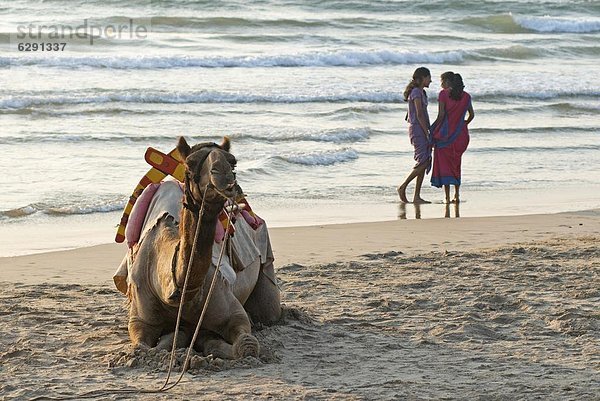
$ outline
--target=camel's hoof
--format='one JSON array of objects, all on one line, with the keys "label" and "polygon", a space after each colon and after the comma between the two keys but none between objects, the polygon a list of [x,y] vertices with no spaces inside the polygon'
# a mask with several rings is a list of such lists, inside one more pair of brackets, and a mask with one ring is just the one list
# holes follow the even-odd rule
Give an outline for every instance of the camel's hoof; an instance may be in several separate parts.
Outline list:
[{"label": "camel's hoof", "polygon": [[137,351],[146,352],[152,348],[144,342],[139,342],[132,345],[134,346],[132,347],[134,352]]},{"label": "camel's hoof", "polygon": [[241,334],[233,346],[233,354],[235,359],[239,359],[244,358],[248,356],[258,357],[259,353],[259,342],[255,337],[250,334]]}]

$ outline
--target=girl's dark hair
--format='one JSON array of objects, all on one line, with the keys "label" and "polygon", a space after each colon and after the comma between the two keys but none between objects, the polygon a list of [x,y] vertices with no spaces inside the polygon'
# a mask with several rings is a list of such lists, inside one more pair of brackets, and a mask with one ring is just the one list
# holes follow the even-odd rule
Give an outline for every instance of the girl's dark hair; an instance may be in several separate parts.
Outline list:
[{"label": "girl's dark hair", "polygon": [[447,72],[442,73],[440,77],[441,81],[447,81],[451,82],[452,79],[455,74],[451,71],[447,71]]},{"label": "girl's dark hair", "polygon": [[[411,92],[414,88],[419,86],[422,80],[426,78],[431,76],[430,70],[425,67],[419,67],[414,71],[412,79],[410,83],[406,87],[403,93],[404,99],[406,102],[409,97]],[[426,94],[424,90],[424,94],[426,98]]]},{"label": "girl's dark hair", "polygon": [[451,80],[451,83],[450,98],[454,100],[460,100],[462,97],[464,90],[464,84],[462,78],[460,74],[454,74]]}]

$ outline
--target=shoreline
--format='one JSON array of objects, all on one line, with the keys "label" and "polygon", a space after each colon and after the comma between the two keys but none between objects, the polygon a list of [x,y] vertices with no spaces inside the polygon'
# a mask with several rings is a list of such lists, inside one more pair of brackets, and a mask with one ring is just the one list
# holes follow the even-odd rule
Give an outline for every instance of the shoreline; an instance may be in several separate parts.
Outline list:
[{"label": "shoreline", "polygon": [[[377,253],[417,254],[432,251],[464,251],[554,238],[593,235],[600,232],[600,208],[584,211],[514,216],[414,219],[305,226],[269,228],[275,259],[276,269],[289,264],[299,264],[332,263],[351,260]],[[0,269],[3,273],[2,281],[32,284],[37,283],[67,283],[112,284],[112,275],[126,252],[126,244],[108,243],[94,246],[8,257],[0,257]],[[442,237],[435,237],[440,233],[445,233]]]},{"label": "shoreline", "polygon": [[[417,219],[461,218],[523,216],[541,214],[553,214],[600,209],[600,186],[572,186],[560,192],[550,191],[542,197],[538,189],[520,189],[496,191],[475,191],[464,194],[460,205],[445,205],[442,201],[442,191],[427,189],[422,194],[433,203],[423,205],[403,204],[394,197],[385,197],[379,200],[367,199],[359,203],[357,199],[302,199],[298,200],[272,199],[250,199],[253,209],[266,221],[270,228],[308,227],[318,225],[336,225]],[[0,250],[0,257],[22,256],[106,244],[113,240],[122,210],[112,212],[66,215],[62,216],[38,214],[1,221],[0,228],[0,241],[4,245]]]}]

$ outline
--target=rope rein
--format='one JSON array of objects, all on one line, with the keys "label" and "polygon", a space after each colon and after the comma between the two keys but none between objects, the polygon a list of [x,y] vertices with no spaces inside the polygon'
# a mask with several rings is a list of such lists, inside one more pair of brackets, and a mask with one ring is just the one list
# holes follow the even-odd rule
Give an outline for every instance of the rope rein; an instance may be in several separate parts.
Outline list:
[{"label": "rope rein", "polygon": [[[204,211],[206,193],[208,189],[208,185],[204,192],[198,216],[198,219],[192,247],[191,254],[189,259],[183,286],[182,293],[180,299],[174,335],[172,346],[168,372],[165,382],[159,391],[163,391],[167,387],[171,374],[174,363],[177,340],[180,325],[183,306],[187,289],[187,285],[191,269],[196,251],[197,241],[201,228],[201,221]],[[173,278],[175,286],[177,287],[177,283],[174,276]],[[189,345],[193,348],[193,343]],[[186,370],[182,368],[182,373]],[[178,383],[181,378],[177,381]],[[187,184],[186,189],[187,191]]]},{"label": "rope rein", "polygon": [[[182,379],[186,371],[191,354],[211,298],[214,286],[219,273],[222,259],[229,234],[229,228],[233,215],[233,208],[227,216],[227,224],[225,230],[225,236],[222,242],[219,256],[211,284],[198,322],[184,361],[182,365],[180,377],[174,383],[167,387],[173,364],[175,354],[177,334],[179,328],[181,311],[183,308],[183,302],[185,298],[185,294],[187,285],[187,281],[194,253],[192,255],[186,274],[178,315],[178,320],[176,325],[171,354],[171,360],[167,377],[165,384],[161,387],[160,391],[167,391],[175,387]],[[197,237],[199,232],[199,227],[196,232],[196,236],[192,251],[194,252],[197,241]],[[203,211],[204,203],[204,197],[201,209]],[[200,220],[197,226],[200,227]]]}]

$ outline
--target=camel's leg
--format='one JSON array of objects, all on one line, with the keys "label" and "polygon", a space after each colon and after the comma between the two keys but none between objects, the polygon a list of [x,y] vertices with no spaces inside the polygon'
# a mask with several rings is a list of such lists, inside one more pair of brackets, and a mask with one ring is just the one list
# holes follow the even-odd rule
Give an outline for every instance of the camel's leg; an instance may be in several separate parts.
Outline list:
[{"label": "camel's leg", "polygon": [[[209,305],[203,325],[204,329],[212,331],[220,335],[227,343],[232,344],[232,356],[234,359],[241,358],[248,356],[258,356],[259,352],[259,345],[258,341],[251,333],[251,325],[246,312],[243,307],[230,290],[220,283],[219,288],[215,293]],[[213,349],[216,343],[211,342]],[[220,344],[217,348],[221,348]]]},{"label": "camel's leg", "polygon": [[281,310],[280,291],[276,284],[275,275],[272,260],[261,266],[257,281],[251,294],[244,305],[244,307],[254,322],[258,322],[269,325],[279,321],[281,314]]},{"label": "camel's leg", "polygon": [[135,316],[131,315],[129,321],[128,328],[129,334],[132,344],[136,347],[151,348],[157,343],[163,327],[159,325],[150,325],[140,320]]},{"label": "camel's leg", "polygon": [[162,332],[163,326],[161,322],[157,324],[148,324],[142,317],[147,310],[148,306],[144,306],[141,311],[140,308],[139,298],[136,289],[131,285],[128,295],[130,299],[129,321],[128,326],[129,335],[132,342],[135,347],[141,346],[142,347],[149,348],[155,346]]},{"label": "camel's leg", "polygon": [[258,341],[251,333],[251,325],[245,310],[241,304],[232,295],[233,301],[231,307],[231,314],[223,330],[223,336],[225,340],[232,344],[233,353],[234,359],[242,358],[249,356],[253,356],[258,357],[259,351],[259,345]]},{"label": "camel's leg", "polygon": [[201,330],[195,345],[198,349],[202,351],[205,356],[212,354],[215,357],[226,359],[234,359],[233,349],[231,344],[227,343],[221,336],[211,331],[205,330]]},{"label": "camel's leg", "polygon": [[[162,350],[171,350],[172,348],[175,332],[171,332],[171,333],[163,335],[160,339],[156,347],[157,349]],[[189,344],[191,339],[188,333],[183,330],[179,330],[177,337],[176,349],[183,348],[187,347]]]}]

